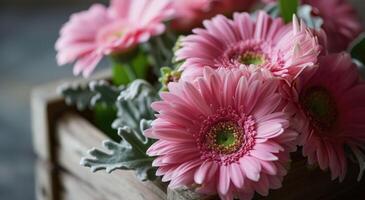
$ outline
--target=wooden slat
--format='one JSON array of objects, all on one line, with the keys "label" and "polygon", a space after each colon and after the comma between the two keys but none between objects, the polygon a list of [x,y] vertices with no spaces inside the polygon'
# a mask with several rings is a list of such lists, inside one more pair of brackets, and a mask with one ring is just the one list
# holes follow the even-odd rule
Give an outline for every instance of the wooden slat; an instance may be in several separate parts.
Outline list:
[{"label": "wooden slat", "polygon": [[104,200],[109,198],[107,197],[102,194],[95,191],[95,188],[90,185],[87,184],[73,175],[68,173],[64,171],[60,171],[58,177],[59,175],[60,183],[60,190],[61,196],[63,200]]},{"label": "wooden slat", "polygon": [[220,199],[216,196],[212,196],[200,195],[191,191],[191,190],[187,188],[173,189],[169,189],[168,187],[167,192],[168,200],[207,200]]},{"label": "wooden slat", "polygon": [[33,138],[33,143],[34,149],[38,157],[47,160],[52,160],[52,146],[53,148],[52,139],[52,133],[54,130],[54,123],[59,115],[69,109],[64,103],[63,99],[58,92],[58,87],[64,84],[68,84],[79,83],[86,84],[92,80],[96,80],[103,79],[110,77],[110,71],[103,71],[88,79],[67,79],[59,81],[36,87],[32,90],[31,95],[31,114]]},{"label": "wooden slat", "polygon": [[53,182],[52,178],[53,178],[52,174],[55,172],[53,168],[49,163],[50,162],[45,162],[39,159],[36,160],[35,172],[36,180],[35,189],[36,199],[39,200],[49,200],[53,198],[52,189]]},{"label": "wooden slat", "polygon": [[61,166],[68,172],[93,188],[94,192],[104,196],[109,200],[144,200],[142,199],[156,200],[167,199],[166,192],[164,187],[156,183],[148,182],[142,182],[137,179],[133,171],[127,171],[117,170],[111,174],[107,174],[103,171],[95,173],[91,173],[88,168],[80,166],[80,160],[87,150],[93,147],[100,147],[102,141],[108,139],[105,135],[78,114],[74,113],[67,113],[58,120],[56,132],[58,144],[57,145],[57,163]]},{"label": "wooden slat", "polygon": [[[111,71],[103,71],[88,79],[71,79],[54,82],[34,88],[31,93],[31,117],[32,123],[33,143],[33,147],[37,157],[45,162],[49,162],[51,168],[55,163],[55,154],[54,150],[55,142],[54,137],[55,123],[57,120],[59,115],[70,108],[65,105],[63,100],[57,90],[58,87],[66,83],[81,83],[86,84],[92,80],[103,79],[110,77]],[[43,184],[45,177],[47,177],[48,187],[44,187],[48,200],[59,200],[58,189],[58,180],[57,173],[52,173],[48,170],[50,173],[48,176],[42,175],[36,176],[36,183]],[[43,198],[39,194],[38,199]]]}]

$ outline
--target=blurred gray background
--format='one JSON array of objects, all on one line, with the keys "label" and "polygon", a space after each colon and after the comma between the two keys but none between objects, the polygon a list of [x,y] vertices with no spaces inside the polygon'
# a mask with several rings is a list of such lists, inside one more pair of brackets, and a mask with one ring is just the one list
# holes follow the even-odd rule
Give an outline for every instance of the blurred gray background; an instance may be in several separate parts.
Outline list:
[{"label": "blurred gray background", "polygon": [[[30,200],[34,199],[34,182],[33,165],[35,157],[32,151],[30,118],[29,97],[30,91],[33,86],[49,82],[50,81],[72,76],[72,66],[57,67],[55,59],[54,43],[58,36],[58,32],[62,24],[67,21],[70,14],[77,11],[87,9],[93,1],[89,0],[1,0],[0,5],[0,200]],[[365,22],[365,0],[351,0],[356,6],[362,16],[363,21]]]}]

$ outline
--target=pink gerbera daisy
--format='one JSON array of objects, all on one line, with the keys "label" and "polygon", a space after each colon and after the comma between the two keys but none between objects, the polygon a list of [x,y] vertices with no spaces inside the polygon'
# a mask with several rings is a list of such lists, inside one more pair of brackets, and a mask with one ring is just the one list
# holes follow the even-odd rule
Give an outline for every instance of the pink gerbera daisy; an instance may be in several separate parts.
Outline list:
[{"label": "pink gerbera daisy", "polygon": [[193,30],[194,34],[186,37],[182,42],[182,48],[176,52],[177,60],[186,60],[180,69],[184,70],[183,77],[190,79],[201,75],[204,67],[207,66],[214,68],[224,67],[231,68],[236,68],[242,66],[253,68],[262,68],[270,70],[273,75],[285,78],[290,81],[298,75],[303,69],[316,63],[320,48],[317,39],[306,27],[304,23],[300,23],[294,18],[293,25],[285,25],[280,18],[274,19],[264,12],[259,12],[256,20],[251,18],[249,14],[245,13],[240,14],[236,13],[233,20],[230,20],[225,17],[220,15],[208,21],[204,21],[205,29],[197,29]]},{"label": "pink gerbera daisy", "polygon": [[157,174],[163,176],[163,181],[171,181],[169,186],[173,188],[181,186],[197,186],[197,192],[212,194],[219,194],[222,199],[232,199],[237,196],[243,199],[250,199],[256,190],[260,195],[267,195],[270,188],[274,189],[280,188],[283,177],[286,173],[286,166],[289,160],[289,152],[286,146],[296,140],[297,133],[289,129],[288,115],[280,110],[282,97],[278,91],[279,81],[275,79],[267,79],[263,73],[259,72],[250,73],[246,70],[232,69],[222,69],[214,70],[206,67],[201,78],[196,79],[193,83],[183,80],[177,83],[169,83],[169,92],[161,93],[162,101],[153,103],[152,108],[159,113],[151,128],[145,131],[145,135],[159,140],[146,151],[151,156],[158,156],[152,165],[158,167]]},{"label": "pink gerbera daisy", "polygon": [[[347,49],[349,45],[364,29],[357,15],[355,10],[350,3],[346,0],[302,0],[301,3],[311,5],[313,8],[313,14],[322,17],[324,22],[323,28],[327,34],[328,40],[328,50],[331,52],[339,52]],[[262,0],[266,3],[276,2],[276,0]]]},{"label": "pink gerbera daisy", "polygon": [[121,53],[129,51],[140,43],[146,42],[151,37],[162,33],[165,29],[163,21],[173,14],[172,6],[169,0],[113,0],[109,8],[99,4],[93,5],[89,10],[78,13],[72,15],[70,21],[66,23],[60,32],[60,37],[56,43],[57,57],[58,64],[62,65],[76,61],[74,68],[74,74],[77,75],[82,72],[84,76],[89,76],[96,66],[105,55],[109,55],[113,53]]},{"label": "pink gerbera daisy", "polygon": [[347,49],[349,45],[364,29],[354,9],[351,5],[347,0],[325,0],[327,1],[319,0],[303,0],[303,3],[311,5],[314,7],[314,14],[318,15],[323,18],[324,21],[323,28],[327,34],[328,40],[328,50],[331,52],[339,52]]},{"label": "pink gerbera daisy", "polygon": [[191,29],[200,26],[203,20],[208,19],[218,14],[230,14],[236,11],[247,11],[257,0],[245,0],[241,1],[233,0],[174,0],[174,7],[176,11],[176,16],[172,23],[172,27],[176,30],[183,31],[191,31]]},{"label": "pink gerbera daisy", "polygon": [[365,143],[365,84],[359,82],[359,74],[349,55],[343,53],[325,56],[319,59],[319,67],[307,70],[297,79],[294,85],[295,89],[296,107],[287,109],[296,113],[294,119],[298,132],[300,132],[299,141],[300,145],[303,145],[303,154],[308,157],[309,164],[317,164],[323,170],[329,168],[333,179],[338,177],[342,181],[345,177],[347,165],[344,146],[347,145],[353,149]]}]

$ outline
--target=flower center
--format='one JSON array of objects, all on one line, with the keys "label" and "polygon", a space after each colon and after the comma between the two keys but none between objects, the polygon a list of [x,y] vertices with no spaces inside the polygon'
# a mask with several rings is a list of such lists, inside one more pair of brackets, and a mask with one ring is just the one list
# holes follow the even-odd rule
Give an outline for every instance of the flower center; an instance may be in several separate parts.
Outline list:
[{"label": "flower center", "polygon": [[338,113],[335,101],[327,90],[321,87],[311,87],[304,92],[301,96],[300,100],[302,105],[306,111],[307,114],[311,119],[315,127],[322,131],[332,130],[337,121]]},{"label": "flower center", "polygon": [[197,146],[200,150],[202,160],[208,160],[216,162],[220,164],[227,165],[231,163],[236,162],[243,156],[247,154],[251,150],[255,144],[256,128],[256,124],[254,118],[230,107],[226,108],[218,108],[212,116],[202,117],[201,121],[197,122],[201,125],[199,132],[193,132],[193,136],[195,137]]},{"label": "flower center", "polygon": [[248,65],[258,65],[256,66],[262,65],[266,63],[266,61],[265,57],[261,54],[253,52],[247,51],[249,52],[246,52],[239,57],[239,61],[241,64]]},{"label": "flower center", "polygon": [[271,50],[272,49],[270,45],[263,41],[251,40],[242,41],[227,48],[222,55],[215,60],[217,68],[223,66],[227,68],[235,68],[242,65],[249,66],[253,65],[258,68],[264,66],[269,63],[270,59],[269,55]]},{"label": "flower center", "polygon": [[244,131],[237,124],[232,121],[222,121],[224,122],[219,122],[212,126],[210,130],[208,132],[206,136],[206,139],[207,145],[210,149],[220,153],[223,154],[230,154],[235,152],[239,150],[241,146],[244,142],[244,137],[243,139]]}]

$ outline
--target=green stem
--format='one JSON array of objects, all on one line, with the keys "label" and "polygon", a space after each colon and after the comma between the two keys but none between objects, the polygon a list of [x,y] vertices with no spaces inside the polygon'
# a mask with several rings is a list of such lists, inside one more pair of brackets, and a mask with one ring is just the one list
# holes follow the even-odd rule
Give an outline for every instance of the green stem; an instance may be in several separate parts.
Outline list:
[{"label": "green stem", "polygon": [[173,43],[173,44],[176,43],[177,39],[178,38],[176,34],[174,34],[171,30],[167,30],[166,33],[166,35],[169,41]]},{"label": "green stem", "polygon": [[113,83],[118,86],[121,85],[125,85],[137,79],[137,75],[136,72],[133,68],[131,61],[125,61],[115,58],[112,57],[112,66],[113,64],[112,73]]},{"label": "green stem", "polygon": [[153,71],[156,76],[160,76],[160,69],[162,66],[162,62],[160,58],[160,56],[157,50],[154,50],[153,47],[152,41],[151,41],[146,44],[146,45],[150,54],[150,58],[152,63]]},{"label": "green stem", "polygon": [[166,45],[164,43],[161,38],[162,37],[157,37],[156,40],[157,47],[160,49],[165,58],[166,59],[170,59],[172,56],[171,50],[167,49]]},{"label": "green stem", "polygon": [[135,71],[134,70],[132,65],[130,64],[132,63],[127,62],[123,64],[123,66],[125,69],[129,79],[131,82],[137,79],[137,76]]}]

